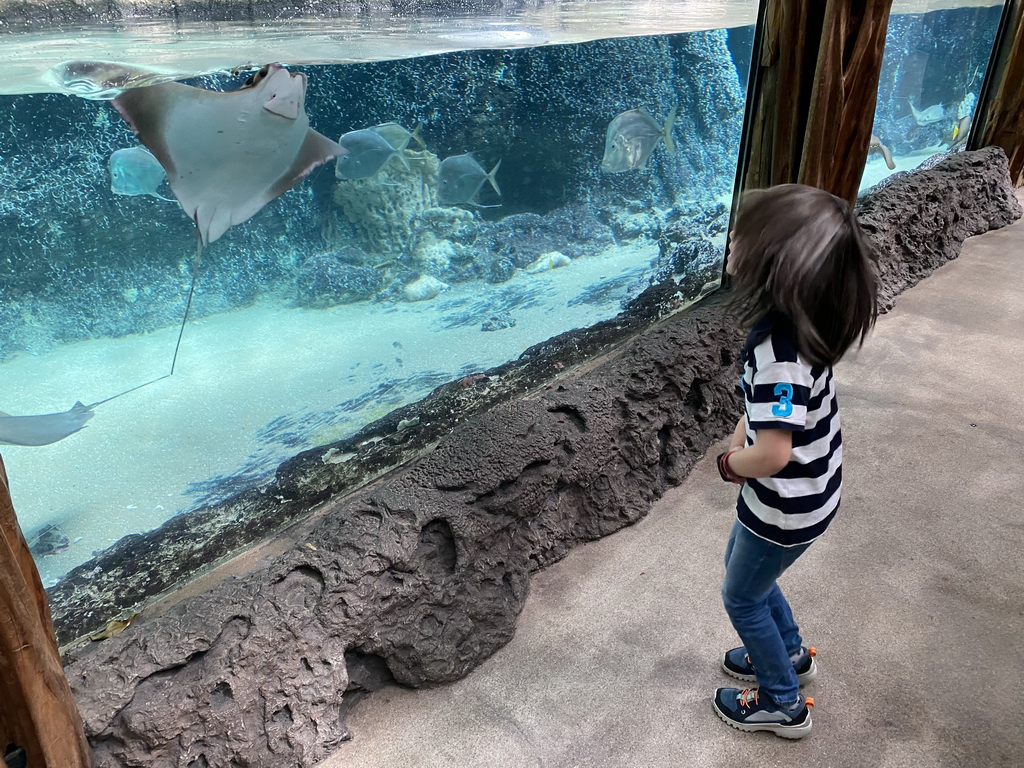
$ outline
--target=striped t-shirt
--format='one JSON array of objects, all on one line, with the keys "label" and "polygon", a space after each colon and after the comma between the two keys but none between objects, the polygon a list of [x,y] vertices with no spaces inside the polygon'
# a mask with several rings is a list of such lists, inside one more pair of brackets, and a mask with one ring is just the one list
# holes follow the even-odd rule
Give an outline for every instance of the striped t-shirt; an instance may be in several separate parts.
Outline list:
[{"label": "striped t-shirt", "polygon": [[744,368],[741,383],[745,400],[746,444],[753,445],[756,429],[783,429],[792,431],[792,457],[787,466],[770,478],[747,479],[741,490],[737,503],[738,520],[754,534],[784,546],[793,546],[812,541],[824,532],[838,509],[842,482],[842,442],[832,369],[828,366],[811,367],[798,353],[796,330],[790,320],[782,315],[774,313],[765,317],[751,330],[743,351]]}]

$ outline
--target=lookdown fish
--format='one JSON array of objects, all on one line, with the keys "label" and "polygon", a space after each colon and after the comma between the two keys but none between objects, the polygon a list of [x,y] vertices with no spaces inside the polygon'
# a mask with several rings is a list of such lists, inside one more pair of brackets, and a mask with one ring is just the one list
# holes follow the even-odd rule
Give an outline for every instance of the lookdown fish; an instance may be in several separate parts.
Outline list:
[{"label": "lookdown fish", "polygon": [[396,122],[388,122],[371,127],[369,130],[375,132],[391,145],[397,151],[404,151],[413,139],[422,149],[427,148],[420,134],[422,123],[418,123],[415,129],[411,132]]},{"label": "lookdown fish", "polygon": [[159,194],[156,190],[166,181],[166,173],[160,163],[153,154],[142,146],[116,150],[109,156],[108,164],[111,180],[111,192],[121,195],[150,195],[166,201],[173,201]]},{"label": "lookdown fish", "polygon": [[913,97],[907,97],[912,112],[917,125],[923,126],[943,121],[945,118],[945,110],[942,104],[938,104],[928,107],[922,111],[917,109],[913,101]]},{"label": "lookdown fish", "polygon": [[475,199],[485,180],[489,182],[499,197],[501,193],[495,177],[501,163],[500,159],[488,174],[473,157],[471,152],[446,158],[439,165],[439,202],[444,205],[470,204],[479,207],[498,207],[496,206],[483,206]]},{"label": "lookdown fish", "polygon": [[342,135],[337,142],[348,152],[336,159],[335,174],[337,178],[351,180],[369,178],[375,176],[389,159],[396,155],[407,165],[401,150],[397,149],[379,133],[371,129],[360,129]]},{"label": "lookdown fish", "polygon": [[604,155],[601,164],[601,170],[605,172],[616,173],[639,169],[644,166],[659,141],[664,141],[666,148],[671,156],[676,154],[675,144],[671,133],[678,109],[678,104],[672,108],[662,126],[643,108],[626,111],[613,118],[607,129]]}]

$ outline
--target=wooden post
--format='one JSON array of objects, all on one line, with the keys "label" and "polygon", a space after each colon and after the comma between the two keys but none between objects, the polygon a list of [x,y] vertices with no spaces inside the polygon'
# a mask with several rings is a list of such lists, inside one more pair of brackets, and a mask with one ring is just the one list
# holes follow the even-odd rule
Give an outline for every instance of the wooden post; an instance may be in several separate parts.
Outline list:
[{"label": "wooden post", "polygon": [[881,67],[892,0],[828,0],[816,68],[798,181],[828,191],[854,205],[870,146]]},{"label": "wooden post", "polygon": [[978,110],[981,116],[980,130],[974,132],[969,148],[974,149],[993,145],[1001,147],[1008,155],[1010,177],[1016,187],[1024,184],[1024,0],[1008,0],[1002,38],[996,41],[997,47],[991,61],[990,81]]},{"label": "wooden post", "polygon": [[24,748],[30,768],[92,768],[91,754],[77,708],[63,671],[46,595],[26,541],[15,516],[5,469],[0,457],[0,752],[11,743]]},{"label": "wooden post", "polygon": [[744,188],[749,189],[794,182],[817,186],[854,203],[868,152],[891,0],[768,0],[763,41],[756,77],[761,78],[754,107]]},{"label": "wooden post", "polygon": [[768,0],[765,12],[761,51],[754,51],[758,64],[751,77],[761,80],[753,90],[756,102],[748,113],[751,117],[749,146],[750,155],[743,184],[744,189],[762,188],[797,181],[805,133],[807,112],[810,101],[810,83],[813,79],[814,62],[819,44],[823,14],[822,4],[813,0]]}]

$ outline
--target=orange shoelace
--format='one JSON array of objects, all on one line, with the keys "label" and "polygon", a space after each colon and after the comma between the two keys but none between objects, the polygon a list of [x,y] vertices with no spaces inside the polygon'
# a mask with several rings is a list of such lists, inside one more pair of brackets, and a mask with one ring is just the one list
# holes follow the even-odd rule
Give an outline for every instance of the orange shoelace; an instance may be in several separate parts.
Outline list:
[{"label": "orange shoelace", "polygon": [[[758,705],[759,689],[743,689],[739,697],[739,702],[742,708],[752,708],[751,700],[754,706]],[[805,706],[809,709],[814,708],[814,699],[811,697],[805,697]]]}]

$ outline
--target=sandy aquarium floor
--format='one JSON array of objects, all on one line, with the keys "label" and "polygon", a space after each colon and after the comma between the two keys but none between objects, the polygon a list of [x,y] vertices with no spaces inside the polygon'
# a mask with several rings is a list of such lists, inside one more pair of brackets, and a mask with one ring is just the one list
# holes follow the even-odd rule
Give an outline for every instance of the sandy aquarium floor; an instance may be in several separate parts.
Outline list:
[{"label": "sandy aquarium floor", "polygon": [[876,184],[889,176],[899,172],[914,170],[927,160],[935,155],[948,153],[948,145],[939,145],[903,155],[893,155],[893,160],[896,166],[892,171],[888,169],[883,159],[876,155],[869,156],[861,179],[860,190],[863,191]]},{"label": "sandy aquarium floor", "polygon": [[[443,382],[516,358],[526,348],[569,329],[587,326],[618,314],[622,301],[643,289],[658,246],[649,243],[611,249],[556,270],[534,274],[520,272],[503,285],[463,284],[427,302],[388,304],[359,303],[319,311],[264,304],[187,324],[174,375],[101,405],[85,429],[57,443],[40,447],[0,446],[8,470],[15,507],[27,536],[48,522],[59,525],[72,543],[66,551],[36,558],[44,583],[53,583],[70,569],[129,533],[150,530],[181,510],[266,481],[281,461],[305,449],[339,439],[397,407],[420,398]],[[3,393],[0,409],[14,416],[67,410],[76,400],[90,404],[168,373],[177,327],[143,335],[69,344],[43,356],[24,355],[0,365]],[[515,319],[515,327],[483,333],[481,322],[503,312]]]}]

